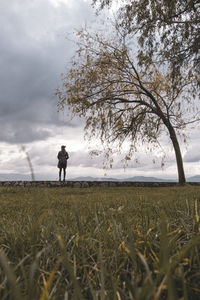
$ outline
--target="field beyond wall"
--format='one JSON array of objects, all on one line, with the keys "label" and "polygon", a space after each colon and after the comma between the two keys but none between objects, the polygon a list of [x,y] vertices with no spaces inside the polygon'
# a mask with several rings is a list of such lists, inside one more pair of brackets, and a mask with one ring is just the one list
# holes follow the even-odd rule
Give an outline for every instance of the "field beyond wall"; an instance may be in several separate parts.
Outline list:
[{"label": "field beyond wall", "polygon": [[6,186],[0,187],[0,299],[37,300],[52,299],[56,300],[87,299],[109,299],[114,300],[131,299],[135,300],[182,299],[200,300],[200,186],[188,186],[182,187],[175,186],[158,188],[142,187],[102,187],[78,188],[64,187],[60,188],[30,187],[12,187]]}]

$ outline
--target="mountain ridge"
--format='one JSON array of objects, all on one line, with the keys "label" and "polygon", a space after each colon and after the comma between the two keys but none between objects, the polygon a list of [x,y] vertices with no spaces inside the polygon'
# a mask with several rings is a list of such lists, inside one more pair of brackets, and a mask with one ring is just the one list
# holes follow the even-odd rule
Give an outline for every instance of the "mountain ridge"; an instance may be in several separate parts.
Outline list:
[{"label": "mountain ridge", "polygon": [[[68,181],[108,181],[121,182],[125,181],[136,182],[177,182],[177,180],[175,179],[167,179],[159,178],[151,176],[136,176],[125,178],[104,177],[81,176],[79,177],[71,178],[67,178]],[[0,174],[0,181],[31,181],[32,179],[30,174],[20,174],[14,173],[12,174]],[[37,181],[57,181],[56,177],[51,177],[47,175],[43,175],[35,174],[35,177]],[[189,177],[185,180],[188,182],[200,182],[200,175],[195,175],[193,176]]]},{"label": "mountain ridge", "polygon": [[75,181],[106,181],[123,182],[123,181],[130,182],[176,182],[176,180],[164,179],[153,177],[139,176],[135,176],[127,178],[121,178],[103,177],[92,177],[88,176],[90,177],[78,177],[70,179],[70,180]]},{"label": "mountain ridge", "polygon": [[[69,180],[76,181],[114,181],[121,182],[125,181],[136,182],[176,182],[179,180],[173,179],[166,179],[154,177],[148,176],[135,176],[127,178],[121,178],[103,177],[94,177],[88,176],[84,177],[78,177],[69,179]],[[188,182],[200,182],[200,175],[194,175],[196,176],[189,177],[185,180]]]}]

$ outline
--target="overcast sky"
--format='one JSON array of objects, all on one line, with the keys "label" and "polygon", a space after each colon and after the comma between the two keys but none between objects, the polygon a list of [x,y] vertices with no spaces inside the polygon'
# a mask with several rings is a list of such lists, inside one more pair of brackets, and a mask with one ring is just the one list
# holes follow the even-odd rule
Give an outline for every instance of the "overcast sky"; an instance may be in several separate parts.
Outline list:
[{"label": "overcast sky", "polygon": [[[57,154],[62,144],[66,145],[70,156],[68,170],[68,178],[79,176],[104,176],[105,172],[102,167],[103,161],[101,157],[91,159],[89,155],[92,145],[88,150],[88,142],[84,141],[83,122],[79,119],[72,120],[63,112],[57,113],[57,99],[55,95],[55,90],[61,83],[61,76],[69,62],[74,52],[74,45],[71,41],[73,31],[87,24],[95,24],[97,18],[89,0],[8,0],[0,0],[0,127],[0,174],[28,174],[29,170],[25,155],[21,148],[24,144],[31,159],[35,173],[36,178],[58,179]],[[106,171],[108,177],[127,177],[140,175],[167,178],[177,178],[177,173],[173,149],[163,137],[162,145],[166,155],[165,166],[161,170],[161,159],[162,153],[161,149],[151,153],[145,152],[142,148],[134,156],[128,167],[124,171],[120,156],[115,155],[113,169]],[[186,176],[190,176],[200,174],[200,150],[199,141],[200,135],[198,129],[194,129],[190,134],[186,148],[181,142],[184,161]]]}]

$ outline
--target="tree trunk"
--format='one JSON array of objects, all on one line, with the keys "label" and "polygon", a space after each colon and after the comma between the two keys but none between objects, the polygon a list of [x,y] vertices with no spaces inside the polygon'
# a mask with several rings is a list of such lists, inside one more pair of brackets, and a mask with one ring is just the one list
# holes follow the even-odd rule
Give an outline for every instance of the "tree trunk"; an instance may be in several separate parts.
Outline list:
[{"label": "tree trunk", "polygon": [[154,103],[156,104],[157,108],[157,114],[162,120],[164,124],[167,128],[169,132],[172,143],[174,148],[176,159],[178,174],[178,181],[180,185],[184,185],[186,182],[184,170],[182,156],[179,144],[175,130],[169,119],[165,117],[162,111],[153,97]]},{"label": "tree trunk", "polygon": [[174,149],[176,157],[177,166],[178,172],[178,177],[179,183],[180,185],[184,185],[186,181],[185,176],[183,164],[182,156],[180,148],[176,134],[176,133],[172,125],[171,124],[167,124],[169,125],[167,126],[169,131],[171,140],[173,144]]}]

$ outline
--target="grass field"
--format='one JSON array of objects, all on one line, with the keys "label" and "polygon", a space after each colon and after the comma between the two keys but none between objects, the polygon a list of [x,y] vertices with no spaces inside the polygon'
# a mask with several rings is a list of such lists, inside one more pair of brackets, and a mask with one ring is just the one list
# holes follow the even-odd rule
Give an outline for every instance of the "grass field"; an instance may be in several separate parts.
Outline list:
[{"label": "grass field", "polygon": [[200,222],[199,217],[200,187],[193,187],[189,186],[183,187],[159,188],[95,188],[83,189],[61,188],[0,188],[0,299],[25,300],[66,299],[132,299],[136,300],[161,299],[200,299]]}]

